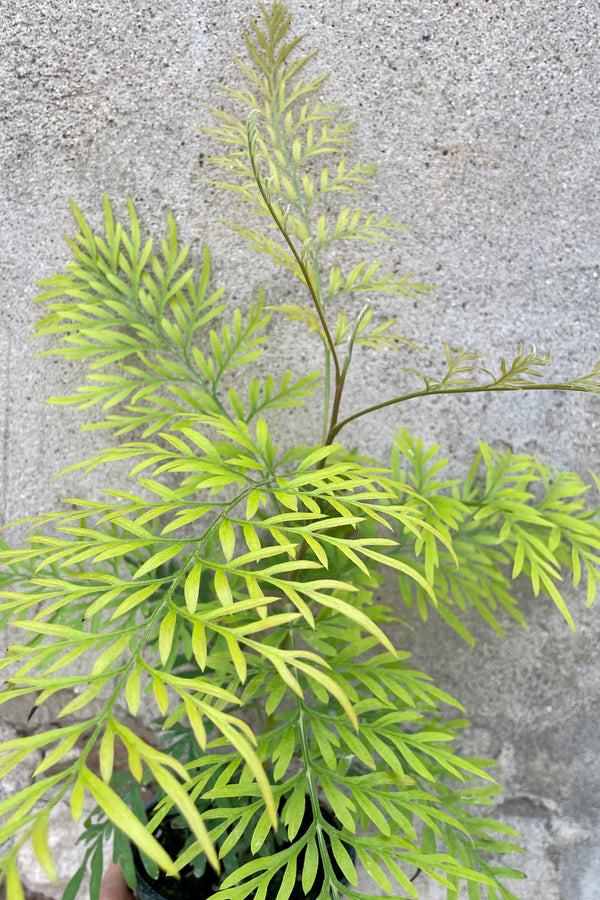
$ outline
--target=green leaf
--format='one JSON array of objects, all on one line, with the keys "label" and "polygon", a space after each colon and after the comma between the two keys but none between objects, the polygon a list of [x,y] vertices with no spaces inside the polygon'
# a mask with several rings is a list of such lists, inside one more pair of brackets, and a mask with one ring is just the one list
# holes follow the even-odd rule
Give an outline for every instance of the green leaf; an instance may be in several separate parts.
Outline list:
[{"label": "green leaf", "polygon": [[371,855],[363,850],[359,847],[357,851],[360,861],[368,874],[378,886],[388,893],[392,893],[392,887],[386,875]]},{"label": "green leaf", "polygon": [[84,811],[85,793],[85,787],[83,779],[80,773],[71,791],[70,806],[73,819],[75,822],[79,822]]},{"label": "green leaf", "polygon": [[245,656],[238,643],[232,635],[226,634],[226,640],[231,658],[241,683],[244,684],[247,676],[247,666]]},{"label": "green leaf", "polygon": [[184,587],[184,592],[187,609],[192,614],[196,611],[199,594],[200,581],[202,570],[201,564],[196,563],[187,576]]},{"label": "green leaf", "polygon": [[187,546],[188,542],[181,542],[171,543],[160,551],[154,554],[142,565],[136,570],[132,577],[136,579],[140,578],[148,572],[158,570],[160,566],[167,562],[177,555]]},{"label": "green leaf", "polygon": [[264,505],[265,501],[264,495],[260,491],[254,490],[248,495],[246,509],[246,518],[249,520],[253,518],[258,510],[261,501]]},{"label": "green leaf", "polygon": [[316,840],[314,839],[308,839],[302,872],[302,890],[307,894],[314,884],[320,859],[319,851]]},{"label": "green leaf", "polygon": [[233,557],[235,550],[235,533],[232,525],[229,520],[224,520],[220,526],[219,531],[219,538],[226,561],[230,562]]},{"label": "green leaf", "polygon": [[88,769],[83,769],[82,780],[96,802],[106,815],[120,830],[124,832],[135,845],[169,875],[178,876],[177,870],[170,857],[157,841],[115,792]]},{"label": "green leaf", "polygon": [[277,895],[276,900],[282,900],[289,897],[294,887],[296,881],[297,867],[297,856],[293,855],[287,863],[282,881]]},{"label": "green leaf", "polygon": [[220,603],[224,606],[229,605],[233,603],[233,597],[226,572],[221,569],[216,569],[213,581],[215,593]]},{"label": "green leaf", "polygon": [[331,845],[335,859],[341,869],[344,876],[350,884],[355,885],[359,882],[355,866],[349,853],[344,844],[341,840],[330,832]]},{"label": "green leaf", "polygon": [[106,783],[110,783],[113,771],[114,757],[114,731],[110,722],[106,725],[106,728],[100,744],[99,753],[99,762],[101,777]]},{"label": "green leaf", "polygon": [[261,815],[253,832],[251,840],[251,852],[255,855],[259,852],[265,841],[268,834],[272,828],[272,823],[266,810]]},{"label": "green leaf", "polygon": [[90,868],[90,884],[89,888],[90,894],[90,898],[99,897],[100,888],[103,874],[104,863],[102,843],[98,842],[91,857]]},{"label": "green leaf", "polygon": [[119,606],[112,614],[110,621],[112,621],[127,613],[132,609],[139,605],[156,591],[159,585],[158,581],[153,583],[130,594]]},{"label": "green leaf", "polygon": [[113,664],[128,646],[132,638],[131,632],[127,632],[116,639],[113,643],[109,645],[103,653],[98,656],[94,663],[91,673],[93,675],[98,675],[102,673]]},{"label": "green leaf", "polygon": [[206,632],[204,626],[200,623],[196,622],[194,625],[192,633],[192,649],[196,660],[201,670],[204,671],[207,661],[207,651]]},{"label": "green leaf", "polygon": [[160,625],[158,641],[159,654],[162,665],[165,666],[171,654],[177,621],[177,613],[174,609],[170,609],[167,613]]},{"label": "green leaf", "polygon": [[87,865],[88,861],[86,856],[76,872],[69,881],[63,893],[61,900],[75,900],[80,887],[87,870]]},{"label": "green leaf", "polygon": [[346,829],[353,834],[356,828],[355,820],[353,814],[356,808],[352,800],[345,796],[333,782],[326,778],[322,777],[321,784],[327,800],[335,816]]},{"label": "green leaf", "polygon": [[129,709],[132,715],[136,716],[139,709],[141,697],[141,682],[142,666],[138,663],[131,672],[127,680],[125,688],[125,698]]},{"label": "green leaf", "polygon": [[155,675],[152,682],[153,693],[160,712],[163,716],[167,713],[169,706],[169,696],[165,684],[159,677]]},{"label": "green leaf", "polygon": [[304,783],[298,783],[284,805],[282,813],[282,821],[286,825],[288,832],[288,838],[291,843],[294,840],[300,829],[305,814],[306,794],[306,788]]},{"label": "green leaf", "polygon": [[7,900],[25,900],[25,896],[23,890],[14,858],[15,857],[10,856],[7,862],[6,873],[6,890]]},{"label": "green leaf", "polygon": [[48,846],[47,837],[47,832],[51,808],[50,806],[36,818],[33,825],[31,841],[35,856],[51,882],[57,880],[56,869]]},{"label": "green leaf", "polygon": [[[202,819],[194,802],[177,779],[166,768],[148,758],[148,765],[157,781],[170,799],[174,802],[183,815],[189,827],[196,838],[201,848],[215,872],[220,873],[220,864],[217,853]],[[163,867],[159,860],[155,860]],[[152,858],[152,854],[147,854]]]},{"label": "green leaf", "polygon": [[38,765],[34,771],[33,776],[34,778],[51,768],[63,759],[67,755],[83,732],[83,726],[80,731],[73,730],[61,741],[57,745],[53,750],[45,754],[43,759]]},{"label": "green leaf", "polygon": [[295,727],[290,727],[284,731],[272,753],[272,757],[276,764],[273,773],[274,780],[277,782],[281,780],[288,769],[298,742],[298,738]]}]

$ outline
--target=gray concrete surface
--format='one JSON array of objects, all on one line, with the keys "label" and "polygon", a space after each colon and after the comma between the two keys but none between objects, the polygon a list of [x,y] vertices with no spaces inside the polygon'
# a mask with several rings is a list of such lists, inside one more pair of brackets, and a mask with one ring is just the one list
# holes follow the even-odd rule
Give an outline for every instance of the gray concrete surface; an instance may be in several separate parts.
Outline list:
[{"label": "gray concrete surface", "polygon": [[[600,231],[598,3],[594,0],[370,0],[291,0],[296,30],[308,33],[306,48],[321,50],[314,70],[332,69],[327,98],[344,104],[356,120],[359,154],[382,166],[377,185],[362,202],[365,209],[392,215],[413,227],[381,257],[400,272],[409,269],[442,288],[416,306],[389,300],[384,312],[399,315],[405,334],[435,349],[444,343],[508,355],[521,341],[552,349],[556,376],[575,376],[600,356],[598,235]],[[129,193],[148,232],[160,227],[171,210],[196,254],[205,239],[212,250],[216,282],[227,282],[229,299],[245,306],[260,281],[271,299],[287,290],[280,275],[253,258],[219,220],[234,215],[231,199],[197,183],[199,153],[211,153],[210,142],[196,130],[208,118],[202,103],[219,101],[214,85],[231,80],[230,53],[240,47],[240,26],[258,6],[248,0],[162,1],[3,0],[0,5],[1,83],[0,265],[2,270],[0,517],[6,521],[52,508],[61,496],[98,494],[103,476],[48,482],[59,470],[104,445],[102,432],[78,433],[77,424],[94,416],[44,405],[46,395],[70,392],[79,382],[79,367],[49,358],[35,360],[30,334],[41,311],[32,304],[36,281],[61,268],[68,255],[60,235],[74,233],[67,202],[70,197],[97,223],[105,190],[121,210]],[[496,812],[522,829],[529,852],[518,860],[530,877],[518,893],[526,900],[597,900],[599,874],[599,614],[576,595],[572,604],[579,631],[574,637],[547,601],[532,602],[530,634],[508,625],[504,643],[479,627],[477,649],[471,650],[436,622],[406,633],[417,664],[466,704],[472,723],[467,750],[496,757],[507,790]],[[549,463],[583,472],[600,468],[600,398],[580,395],[533,394],[525,397],[430,401],[403,409],[394,422],[388,412],[358,426],[352,436],[360,448],[385,455],[394,425],[407,424],[428,441],[438,441],[464,468],[479,436],[496,447],[536,453]],[[368,403],[393,392],[400,375],[392,362],[367,355],[352,387]],[[285,367],[295,357],[298,371],[314,366],[315,344],[298,353],[298,336],[275,321],[273,328]],[[305,437],[306,420],[296,415],[281,417],[288,433]]]}]

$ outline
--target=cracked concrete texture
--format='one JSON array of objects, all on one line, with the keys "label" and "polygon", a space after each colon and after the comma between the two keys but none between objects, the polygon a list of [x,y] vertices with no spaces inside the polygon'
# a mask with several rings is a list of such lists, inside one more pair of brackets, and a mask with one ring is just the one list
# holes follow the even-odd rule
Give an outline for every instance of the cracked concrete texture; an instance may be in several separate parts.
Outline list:
[{"label": "cracked concrete texture", "polygon": [[[553,350],[553,376],[572,377],[600,357],[599,292],[600,173],[598,143],[599,9],[592,0],[508,0],[501,4],[485,1],[291,0],[295,30],[307,32],[306,48],[321,51],[312,71],[333,70],[324,93],[329,100],[346,104],[357,125],[358,152],[382,167],[376,185],[362,201],[363,208],[407,222],[412,229],[379,254],[385,266],[442,286],[418,305],[384,302],[383,316],[399,315],[404,334],[438,352],[443,343],[507,356],[522,342]],[[4,521],[52,509],[61,496],[97,496],[103,479],[100,472],[82,483],[73,474],[48,486],[49,477],[104,445],[102,432],[78,433],[75,424],[95,419],[93,411],[78,414],[44,404],[46,395],[70,393],[79,385],[80,368],[50,357],[34,360],[30,335],[41,312],[31,303],[36,281],[61,268],[68,256],[61,235],[74,233],[66,199],[71,198],[97,223],[105,190],[122,212],[126,194],[132,196],[146,230],[156,233],[171,210],[196,257],[204,239],[212,250],[215,283],[227,283],[229,300],[245,307],[260,281],[270,299],[287,295],[285,279],[256,261],[219,220],[236,217],[234,201],[195,179],[212,176],[200,159],[215,149],[196,126],[211,122],[203,104],[221,102],[214,85],[232,81],[231,51],[240,49],[240,27],[259,6],[246,0],[171,0],[167,2],[47,0],[29,4],[6,0],[0,6],[2,109],[1,113],[0,256],[4,290],[0,336],[2,453],[0,503]],[[571,601],[579,632],[573,637],[549,602],[524,598],[531,624],[529,635],[508,624],[504,643],[476,625],[478,647],[472,651],[436,620],[424,627],[401,609],[412,628],[398,635],[420,666],[465,704],[471,722],[468,751],[496,757],[507,792],[498,812],[523,830],[528,852],[514,863],[527,869],[529,880],[515,891],[526,899],[596,900],[600,868],[598,844],[599,740],[598,615],[575,590]],[[386,455],[394,427],[403,423],[453,457],[462,473],[480,437],[497,448],[538,454],[548,463],[582,472],[600,469],[599,398],[585,395],[533,394],[516,398],[442,399],[403,408],[401,421],[386,412],[357,427],[351,438],[361,450]],[[366,354],[351,388],[365,406],[393,393],[399,376],[394,362]],[[297,372],[313,369],[318,348],[275,320],[271,328],[282,371],[293,358]],[[313,423],[297,411],[280,418],[291,439],[305,440]]]}]

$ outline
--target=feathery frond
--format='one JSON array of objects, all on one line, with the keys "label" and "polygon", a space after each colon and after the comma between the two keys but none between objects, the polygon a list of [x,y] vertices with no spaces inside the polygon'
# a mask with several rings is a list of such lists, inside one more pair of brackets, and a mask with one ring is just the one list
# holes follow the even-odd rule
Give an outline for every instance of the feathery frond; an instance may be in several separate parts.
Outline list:
[{"label": "feathery frond", "polygon": [[[416,603],[423,618],[437,613],[470,643],[466,609],[471,606],[501,635],[503,610],[525,625],[512,582],[526,576],[536,594],[548,594],[573,628],[561,580],[565,573],[593,599],[600,576],[600,511],[585,503],[589,486],[573,473],[557,472],[530,456],[496,452],[482,443],[466,479],[447,476],[445,459],[403,430],[397,434],[390,467],[359,456],[333,440],[351,421],[377,409],[430,394],[545,389],[600,391],[599,366],[585,376],[554,385],[538,381],[548,358],[520,348],[511,364],[502,358],[497,375],[483,366],[480,354],[447,348],[442,377],[419,373],[425,387],[340,418],[344,387],[357,345],[376,351],[414,343],[396,331],[395,319],[377,319],[375,297],[384,293],[413,298],[430,290],[407,274],[382,273],[379,261],[360,260],[343,271],[332,255],[341,240],[378,245],[403,227],[391,219],[346,206],[334,211],[335,192],[351,193],[374,179],[375,166],[348,160],[353,126],[320,98],[325,76],[310,76],[311,54],[299,56],[287,9],[277,0],[245,34],[247,60],[237,60],[246,84],[224,89],[241,114],[214,109],[217,126],[208,130],[224,149],[213,161],[227,171],[222,186],[253,208],[234,232],[300,281],[305,296],[267,308],[261,291],[246,312],[226,309],[223,289],[211,287],[208,249],[196,277],[171,216],[160,249],[144,239],[131,201],[127,226],[115,221],[108,198],[104,202],[104,232],[97,235],[75,206],[78,229],[66,273],[44,282],[47,313],[37,332],[57,343],[42,351],[87,365],[86,381],[71,395],[50,402],[101,408],[103,418],[89,425],[132,437],[69,469],[105,472],[115,462],[131,461],[129,490],[109,485],[101,502],[71,497],[64,509],[21,521],[29,529],[22,547],[0,546],[0,627],[11,630],[0,701],[29,700],[32,720],[44,706],[52,726],[0,743],[0,778],[35,758],[33,775],[0,804],[0,875],[10,900],[23,900],[16,856],[27,840],[50,880],[56,875],[47,835],[52,811],[65,798],[78,822],[90,800],[97,806],[86,821],[84,861],[65,890],[64,900],[74,900],[88,867],[92,900],[98,899],[106,840],[132,888],[135,884],[134,854],[151,879],[190,873],[206,877],[211,900],[288,900],[294,891],[313,900],[367,900],[357,883],[360,865],[383,892],[418,898],[418,872],[443,886],[450,900],[465,886],[469,898],[515,898],[504,882],[521,874],[489,861],[489,855],[516,851],[513,829],[475,813],[499,791],[488,772],[490,762],[462,756],[452,748],[468,722],[443,716],[439,707],[463,708],[410,663],[391,638],[403,625],[374,599],[385,569],[395,571],[405,603]],[[254,366],[267,345],[270,310],[275,309],[321,336],[325,373],[257,376]],[[273,412],[315,399],[322,440],[294,446]],[[169,852],[157,839],[171,819],[188,837]],[[152,736],[135,723],[141,713],[157,722]],[[151,788],[156,803],[146,812],[141,788]],[[358,313],[350,295],[368,293]]]}]

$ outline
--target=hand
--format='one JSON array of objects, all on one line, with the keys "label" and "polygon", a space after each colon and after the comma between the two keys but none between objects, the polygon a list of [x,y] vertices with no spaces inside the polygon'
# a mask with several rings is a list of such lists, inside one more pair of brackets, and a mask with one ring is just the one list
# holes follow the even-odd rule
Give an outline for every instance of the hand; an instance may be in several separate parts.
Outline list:
[{"label": "hand", "polygon": [[103,876],[100,888],[99,900],[133,900],[135,895],[128,886],[126,882],[119,863],[111,863]]}]

